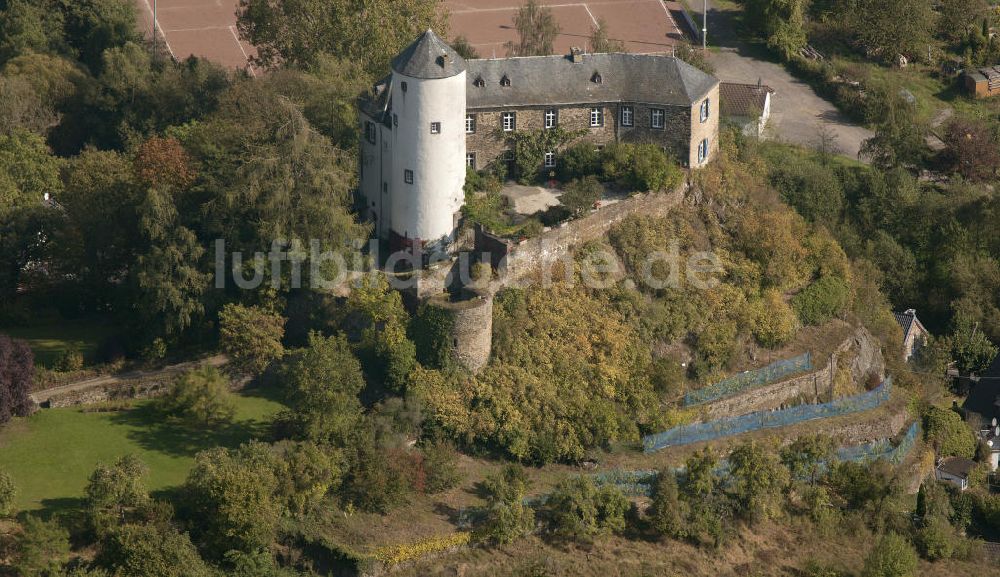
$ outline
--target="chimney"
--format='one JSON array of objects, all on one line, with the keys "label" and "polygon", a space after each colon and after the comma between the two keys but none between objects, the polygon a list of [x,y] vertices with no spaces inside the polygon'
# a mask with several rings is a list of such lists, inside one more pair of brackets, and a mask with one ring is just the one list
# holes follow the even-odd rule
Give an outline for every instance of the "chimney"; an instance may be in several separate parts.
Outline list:
[{"label": "chimney", "polygon": [[570,58],[571,62],[577,63],[582,62],[583,58],[583,52],[580,48],[576,47],[571,47]]},{"label": "chimney", "polygon": [[916,310],[911,308],[912,309],[907,309],[904,314],[908,316],[915,317],[916,315]]}]

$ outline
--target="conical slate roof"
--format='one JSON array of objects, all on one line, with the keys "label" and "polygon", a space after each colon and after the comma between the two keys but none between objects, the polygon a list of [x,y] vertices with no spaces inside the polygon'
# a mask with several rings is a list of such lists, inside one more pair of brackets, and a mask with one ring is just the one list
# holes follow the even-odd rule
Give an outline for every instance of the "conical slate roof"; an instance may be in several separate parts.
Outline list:
[{"label": "conical slate roof", "polygon": [[392,63],[393,70],[406,76],[422,79],[439,79],[453,77],[465,71],[466,67],[464,59],[429,28],[425,33],[397,56]]}]

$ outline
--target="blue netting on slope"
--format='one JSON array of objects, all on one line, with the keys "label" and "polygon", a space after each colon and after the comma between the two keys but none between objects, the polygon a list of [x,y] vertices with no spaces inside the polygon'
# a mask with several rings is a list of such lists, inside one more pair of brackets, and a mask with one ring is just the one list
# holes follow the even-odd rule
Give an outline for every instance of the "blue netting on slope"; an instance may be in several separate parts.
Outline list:
[{"label": "blue netting on slope", "polygon": [[713,440],[718,438],[746,433],[758,430],[788,426],[815,419],[828,418],[871,410],[880,406],[889,399],[892,386],[890,377],[884,383],[874,390],[854,396],[839,398],[827,403],[802,405],[782,410],[762,411],[691,425],[683,425],[655,435],[648,436],[643,438],[644,451],[648,453],[668,447]]},{"label": "blue netting on slope", "polygon": [[810,371],[812,370],[811,352],[796,357],[778,361],[760,369],[739,374],[728,378],[698,390],[688,392],[685,396],[684,406],[690,406],[705,403],[736,394],[740,392],[774,382],[793,374]]},{"label": "blue netting on slope", "polygon": [[[895,464],[902,462],[913,448],[920,434],[919,423],[913,422],[897,446],[887,439],[866,444],[838,449],[836,458],[840,461],[868,462],[883,459]],[[640,470],[634,471],[612,470],[591,476],[598,485],[615,485],[627,496],[650,496],[658,472],[654,470]],[[723,460],[715,470],[721,476],[727,475],[729,471],[728,462]],[[682,474],[685,468],[674,468],[675,473]]]}]

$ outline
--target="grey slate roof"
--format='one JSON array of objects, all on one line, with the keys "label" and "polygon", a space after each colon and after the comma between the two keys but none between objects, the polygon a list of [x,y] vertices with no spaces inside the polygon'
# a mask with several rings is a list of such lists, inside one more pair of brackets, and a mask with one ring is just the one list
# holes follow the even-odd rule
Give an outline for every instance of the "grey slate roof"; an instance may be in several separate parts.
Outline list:
[{"label": "grey slate roof", "polygon": [[406,76],[422,79],[436,79],[449,78],[457,75],[466,70],[466,63],[462,57],[432,31],[429,29],[397,56],[392,63],[393,70]]},{"label": "grey slate roof", "polygon": [[1000,355],[997,356],[987,371],[981,375],[978,383],[974,384],[968,396],[963,404],[963,408],[966,413],[974,413],[980,416],[984,425],[989,425],[993,417],[1000,417]]},{"label": "grey slate roof", "polygon": [[904,312],[893,312],[893,314],[898,323],[902,328],[904,339],[908,336],[912,328],[915,324],[919,325],[919,320],[917,320],[915,311],[911,309]]},{"label": "grey slate roof", "polygon": [[[670,56],[610,53],[606,54],[583,54],[579,62],[575,62],[568,56],[550,56],[473,60],[467,62],[467,99],[469,109],[613,102],[654,103],[668,105],[689,106],[705,97],[719,80],[678,59]],[[510,81],[510,86],[500,86],[505,75]],[[483,87],[475,86],[478,79],[482,79]],[[601,82],[594,82],[595,75],[599,75]]]},{"label": "grey slate roof", "polygon": [[976,462],[962,457],[947,457],[941,461],[937,468],[941,471],[963,479],[967,479],[970,473],[976,465]]}]

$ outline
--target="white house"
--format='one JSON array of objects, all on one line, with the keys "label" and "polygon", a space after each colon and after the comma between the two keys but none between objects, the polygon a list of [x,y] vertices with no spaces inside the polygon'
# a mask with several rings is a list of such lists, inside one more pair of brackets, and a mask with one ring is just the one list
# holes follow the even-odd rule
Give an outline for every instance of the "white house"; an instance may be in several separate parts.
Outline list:
[{"label": "white house", "polygon": [[968,488],[971,471],[977,466],[976,462],[962,457],[948,457],[941,460],[936,469],[936,479],[940,481],[950,482],[964,491]]},{"label": "white house", "polygon": [[758,84],[720,83],[720,105],[721,113],[726,122],[740,128],[745,135],[757,138],[761,138],[771,114],[771,100],[775,91],[758,80]]}]

